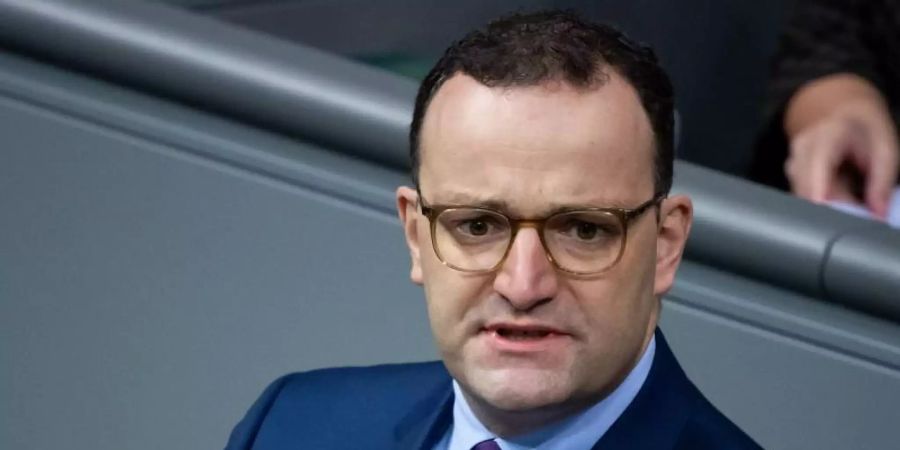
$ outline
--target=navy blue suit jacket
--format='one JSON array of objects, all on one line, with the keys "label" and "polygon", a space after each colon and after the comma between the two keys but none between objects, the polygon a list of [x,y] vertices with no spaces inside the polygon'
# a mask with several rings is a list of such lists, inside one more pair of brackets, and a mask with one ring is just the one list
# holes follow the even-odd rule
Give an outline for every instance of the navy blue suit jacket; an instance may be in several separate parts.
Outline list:
[{"label": "navy blue suit jacket", "polygon": [[[268,387],[231,434],[226,450],[340,449],[357,450],[431,450],[451,426],[453,397],[451,378],[441,362],[327,369],[289,375],[281,378]],[[710,404],[684,374],[658,329],[655,357],[647,379],[632,403],[592,449],[596,450],[625,449],[758,449],[758,445]]]}]

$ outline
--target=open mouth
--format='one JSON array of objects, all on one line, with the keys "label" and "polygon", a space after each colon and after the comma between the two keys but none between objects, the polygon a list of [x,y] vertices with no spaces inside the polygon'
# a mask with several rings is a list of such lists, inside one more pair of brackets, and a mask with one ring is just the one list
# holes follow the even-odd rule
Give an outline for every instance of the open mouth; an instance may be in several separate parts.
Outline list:
[{"label": "open mouth", "polygon": [[509,341],[535,341],[564,335],[564,333],[554,328],[537,324],[496,323],[486,326],[484,331],[492,333],[497,337]]},{"label": "open mouth", "polygon": [[482,329],[482,333],[488,339],[484,341],[489,348],[501,354],[508,355],[526,356],[545,355],[549,352],[565,351],[567,347],[571,342],[572,336],[568,333],[552,327],[534,323],[529,324],[508,322],[509,323],[493,323]]},{"label": "open mouth", "polygon": [[554,333],[549,330],[526,330],[503,328],[499,328],[495,330],[498,335],[506,339],[519,341],[520,340],[532,340],[544,338]]}]

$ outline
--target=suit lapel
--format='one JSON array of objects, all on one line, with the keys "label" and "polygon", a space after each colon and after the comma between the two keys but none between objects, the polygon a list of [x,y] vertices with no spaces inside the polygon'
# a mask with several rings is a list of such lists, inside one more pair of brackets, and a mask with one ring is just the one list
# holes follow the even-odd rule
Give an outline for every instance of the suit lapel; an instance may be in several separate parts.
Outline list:
[{"label": "suit lapel", "polygon": [[651,369],[644,384],[633,401],[593,448],[593,450],[636,449],[657,449],[674,447],[699,395],[678,364],[659,329],[656,329],[656,349]]},{"label": "suit lapel", "polygon": [[453,394],[451,379],[448,375],[445,380],[441,381],[429,395],[415,405],[395,429],[398,450],[431,450],[442,438],[452,423],[452,416]]}]

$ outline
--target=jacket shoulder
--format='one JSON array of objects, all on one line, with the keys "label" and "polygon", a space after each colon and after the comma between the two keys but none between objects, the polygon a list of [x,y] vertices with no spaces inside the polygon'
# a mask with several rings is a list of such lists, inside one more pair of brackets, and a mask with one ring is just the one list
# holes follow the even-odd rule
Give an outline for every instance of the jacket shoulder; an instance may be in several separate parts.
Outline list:
[{"label": "jacket shoulder", "polygon": [[401,405],[409,406],[433,390],[435,386],[445,382],[449,385],[449,375],[441,362],[392,364],[364,367],[348,367],[323,369],[288,375],[279,380],[282,384],[278,401],[292,408],[314,406],[317,412],[330,411],[335,413],[348,414],[354,409],[365,411],[378,408],[386,413],[392,410],[400,410]]},{"label": "jacket shoulder", "polygon": [[[364,436],[371,443],[390,440],[394,427],[419,402],[437,389],[450,389],[450,378],[441,362],[393,364],[364,367],[330,368],[286,375],[271,383],[232,432],[226,450],[257,448],[284,448],[300,443],[317,445],[321,448],[352,448],[353,438]],[[349,429],[354,430],[354,435],[347,435]]]}]

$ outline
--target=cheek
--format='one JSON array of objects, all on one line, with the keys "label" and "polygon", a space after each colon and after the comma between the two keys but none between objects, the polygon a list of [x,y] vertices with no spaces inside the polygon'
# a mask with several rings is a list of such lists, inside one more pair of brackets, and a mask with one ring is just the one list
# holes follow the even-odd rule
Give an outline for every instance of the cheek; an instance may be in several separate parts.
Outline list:
[{"label": "cheek", "polygon": [[474,309],[480,304],[479,300],[484,296],[483,289],[485,282],[481,277],[470,277],[443,265],[429,248],[429,252],[423,252],[422,258],[424,281],[423,285],[426,299],[429,318],[434,337],[441,351],[445,353],[452,352],[462,346],[471,325]]},{"label": "cheek", "polygon": [[614,269],[598,279],[572,283],[573,294],[578,298],[585,329],[600,339],[613,341],[644,332],[646,326],[652,319],[651,315],[655,307],[656,300],[653,293],[655,266],[655,258],[649,255],[648,249],[644,248],[639,252],[627,253]]},{"label": "cheek", "polygon": [[656,244],[655,222],[649,217],[629,236],[624,256],[615,271],[620,284],[637,300],[645,300],[649,297],[653,297],[653,290],[656,266]]},{"label": "cheek", "polygon": [[480,299],[487,295],[485,289],[491,286],[490,276],[477,276],[460,272],[444,265],[437,256],[433,248],[430,236],[430,228],[424,226],[419,228],[420,258],[423,275],[423,284],[433,327],[447,327],[464,321],[469,310],[478,304]]}]

